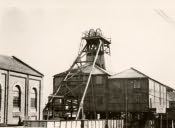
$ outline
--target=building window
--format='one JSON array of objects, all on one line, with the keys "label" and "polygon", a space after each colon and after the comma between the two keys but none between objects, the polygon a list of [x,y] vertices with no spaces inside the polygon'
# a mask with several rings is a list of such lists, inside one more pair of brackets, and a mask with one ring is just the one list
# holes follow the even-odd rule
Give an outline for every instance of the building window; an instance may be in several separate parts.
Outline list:
[{"label": "building window", "polygon": [[37,109],[37,92],[36,88],[33,88],[31,91],[31,108]]},{"label": "building window", "polygon": [[136,80],[134,80],[133,83],[134,88],[141,88],[140,83],[140,81]]},{"label": "building window", "polygon": [[21,104],[21,92],[20,87],[21,86],[17,85],[13,88],[13,107],[15,108],[19,108],[20,110]]},{"label": "building window", "polygon": [[96,85],[98,86],[102,86],[103,84],[103,78],[104,80],[103,76],[96,76],[95,81]]},{"label": "building window", "polygon": [[136,103],[138,103],[136,104],[141,103],[140,95],[136,95],[135,97],[136,99]]}]

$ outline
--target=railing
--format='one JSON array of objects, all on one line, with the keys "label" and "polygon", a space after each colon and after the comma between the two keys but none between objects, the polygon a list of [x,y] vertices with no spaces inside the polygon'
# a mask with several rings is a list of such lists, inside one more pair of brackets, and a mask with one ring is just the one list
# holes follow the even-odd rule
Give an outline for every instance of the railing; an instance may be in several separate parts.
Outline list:
[{"label": "railing", "polygon": [[123,120],[86,120],[64,121],[55,121],[45,120],[37,121],[25,120],[24,123],[24,127],[27,128],[32,128],[30,127],[35,128],[123,128],[124,122]]}]

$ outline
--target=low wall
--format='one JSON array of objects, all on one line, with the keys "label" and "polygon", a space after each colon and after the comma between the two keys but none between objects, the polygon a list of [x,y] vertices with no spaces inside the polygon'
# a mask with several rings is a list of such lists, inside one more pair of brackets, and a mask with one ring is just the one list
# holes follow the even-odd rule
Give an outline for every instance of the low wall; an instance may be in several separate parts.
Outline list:
[{"label": "low wall", "polygon": [[36,128],[34,127],[39,128],[123,128],[124,121],[122,120],[85,120],[69,121],[55,121],[45,120],[37,121],[25,120],[24,123],[24,127],[27,128],[31,128],[29,127]]}]

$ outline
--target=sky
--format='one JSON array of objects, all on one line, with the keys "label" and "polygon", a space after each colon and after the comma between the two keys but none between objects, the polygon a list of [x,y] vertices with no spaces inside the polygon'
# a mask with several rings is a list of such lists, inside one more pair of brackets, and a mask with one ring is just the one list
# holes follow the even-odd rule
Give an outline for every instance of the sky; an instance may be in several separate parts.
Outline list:
[{"label": "sky", "polygon": [[44,97],[43,101],[46,102],[47,96],[52,93],[52,86],[53,75],[64,71],[70,67],[78,53],[79,46],[81,41],[82,33],[92,28],[100,28],[103,32],[104,36],[111,38],[112,43],[111,46],[111,55],[108,60],[108,69],[115,73],[133,67],[153,78],[171,87],[175,88],[175,58],[174,60],[175,52],[175,35],[175,7],[174,9],[175,1],[167,0],[120,0],[73,0],[75,1],[61,0],[0,0],[0,54],[12,56],[12,55],[17,57],[41,72],[44,74],[44,90],[43,88]]}]

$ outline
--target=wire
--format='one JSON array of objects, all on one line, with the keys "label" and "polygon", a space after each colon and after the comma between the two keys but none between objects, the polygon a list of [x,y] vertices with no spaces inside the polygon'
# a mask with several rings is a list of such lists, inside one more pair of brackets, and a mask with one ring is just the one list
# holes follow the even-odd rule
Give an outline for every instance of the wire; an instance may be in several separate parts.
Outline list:
[{"label": "wire", "polygon": [[174,24],[175,23],[174,19],[170,17],[166,14],[164,10],[160,9],[154,9],[155,12],[167,22],[169,23],[173,23]]}]

